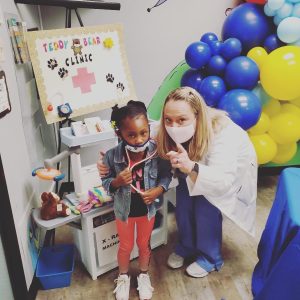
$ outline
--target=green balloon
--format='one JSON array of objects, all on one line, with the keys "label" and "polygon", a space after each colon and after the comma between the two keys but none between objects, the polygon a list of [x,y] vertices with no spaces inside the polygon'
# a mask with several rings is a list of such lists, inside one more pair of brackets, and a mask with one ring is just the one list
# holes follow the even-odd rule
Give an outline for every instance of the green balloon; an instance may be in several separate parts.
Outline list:
[{"label": "green balloon", "polygon": [[155,120],[159,120],[161,116],[161,112],[164,104],[164,102],[169,93],[175,89],[181,86],[181,79],[183,75],[190,67],[186,64],[185,60],[184,60],[178,64],[167,76],[163,81],[158,90],[155,94],[150,103],[147,109],[148,115],[150,119]]},{"label": "green balloon", "polygon": [[271,98],[272,97],[268,95],[263,88],[260,82],[259,84],[258,82],[257,86],[251,91],[260,99],[262,106],[263,106],[267,104]]}]

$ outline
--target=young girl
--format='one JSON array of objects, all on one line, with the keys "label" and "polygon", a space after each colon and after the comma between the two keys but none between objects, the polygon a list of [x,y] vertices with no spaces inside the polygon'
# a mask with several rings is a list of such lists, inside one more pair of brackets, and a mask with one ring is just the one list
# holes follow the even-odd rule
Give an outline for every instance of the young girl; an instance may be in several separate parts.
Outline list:
[{"label": "young girl", "polygon": [[140,299],[151,299],[153,290],[148,273],[148,269],[151,251],[150,246],[150,239],[155,217],[156,210],[154,202],[162,193],[166,191],[171,180],[171,168],[169,162],[161,159],[157,156],[156,145],[150,138],[150,133],[145,104],[138,101],[129,101],[126,106],[119,108],[115,106],[112,111],[111,120],[115,127],[116,132],[122,141],[114,148],[109,150],[104,157],[104,163],[109,169],[108,174],[102,178],[103,185],[108,192],[113,196],[114,202],[114,209],[118,234],[120,243],[118,253],[119,275],[116,281],[116,287],[114,291],[117,300],[126,300],[129,298],[130,282],[130,277],[128,274],[130,255],[134,245],[134,241],[135,225],[137,234],[136,242],[139,249],[139,261],[140,273],[137,279],[139,295]]}]

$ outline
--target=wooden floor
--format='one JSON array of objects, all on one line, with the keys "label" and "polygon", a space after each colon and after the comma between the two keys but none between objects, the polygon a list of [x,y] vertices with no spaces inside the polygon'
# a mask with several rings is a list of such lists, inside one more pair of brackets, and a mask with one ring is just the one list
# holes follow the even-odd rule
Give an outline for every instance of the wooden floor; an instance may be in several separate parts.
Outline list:
[{"label": "wooden floor", "polygon": [[[210,273],[207,277],[200,279],[192,278],[186,275],[184,267],[173,271],[166,266],[167,257],[171,253],[176,240],[176,225],[173,211],[169,213],[168,220],[169,230],[168,245],[159,247],[153,250],[150,269],[152,284],[155,289],[152,300],[237,300],[241,299],[245,300],[252,299],[251,295],[251,278],[254,267],[257,261],[256,251],[259,240],[272,204],[277,183],[277,177],[260,177],[259,182],[257,208],[257,216],[256,235],[255,239],[249,236],[227,219],[224,220],[223,233],[223,255],[225,263],[221,271]],[[41,300],[51,299],[56,300],[68,299],[69,300],[104,300],[115,299],[112,292],[114,288],[114,280],[118,274],[117,268],[99,277],[94,282],[81,263],[77,262],[72,278],[72,282],[70,287],[45,291],[40,290],[36,299]],[[131,264],[131,272],[132,278],[131,282],[130,299],[138,299],[138,294],[136,290],[137,261],[135,259]],[[72,238],[67,225],[57,231],[57,243],[62,242],[71,242]]]}]

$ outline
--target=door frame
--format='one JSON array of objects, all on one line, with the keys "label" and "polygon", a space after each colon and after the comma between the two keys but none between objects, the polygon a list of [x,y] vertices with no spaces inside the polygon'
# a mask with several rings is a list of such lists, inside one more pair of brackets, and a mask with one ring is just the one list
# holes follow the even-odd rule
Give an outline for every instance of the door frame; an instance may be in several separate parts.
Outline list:
[{"label": "door frame", "polygon": [[36,278],[34,278],[33,282],[28,292],[25,276],[20,252],[15,225],[13,217],[11,205],[8,191],[1,156],[0,154],[0,197],[2,206],[0,210],[0,235],[3,245],[5,258],[7,266],[12,289],[15,300],[22,300],[26,299],[28,300],[35,299],[37,292],[37,286],[38,286]]}]

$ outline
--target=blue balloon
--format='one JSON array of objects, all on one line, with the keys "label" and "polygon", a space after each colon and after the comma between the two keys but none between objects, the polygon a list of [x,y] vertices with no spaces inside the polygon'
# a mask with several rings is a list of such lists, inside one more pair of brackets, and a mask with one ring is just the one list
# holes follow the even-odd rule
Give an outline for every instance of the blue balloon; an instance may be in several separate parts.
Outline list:
[{"label": "blue balloon", "polygon": [[220,50],[222,46],[222,42],[218,41],[211,41],[209,44],[209,46],[211,50],[211,54],[214,55],[218,55],[220,52]]},{"label": "blue balloon", "polygon": [[219,55],[216,55],[212,56],[207,66],[207,73],[211,75],[217,75],[222,76],[224,73],[227,63],[225,59],[221,56]]},{"label": "blue balloon", "polygon": [[187,63],[191,68],[195,69],[199,69],[206,65],[209,60],[211,56],[211,51],[209,47],[206,43],[200,42],[195,42],[191,44],[190,44],[186,50],[185,54],[185,58]]},{"label": "blue balloon", "polygon": [[243,53],[247,53],[251,48],[262,45],[266,37],[271,34],[274,30],[274,26],[271,21],[264,13],[262,5],[258,5],[251,3],[245,3],[240,5],[233,9],[229,15],[225,20],[222,30],[222,39],[225,40],[231,37],[235,37],[241,41],[243,49]]},{"label": "blue balloon", "polygon": [[248,89],[250,90],[254,88],[257,84],[259,77],[259,69],[255,62],[251,59],[245,56],[240,56],[233,59],[228,63],[226,68],[224,77],[227,84],[232,88]]},{"label": "blue balloon", "polygon": [[204,75],[201,71],[192,69],[188,69],[183,75],[181,79],[181,86],[188,86],[195,89],[196,90],[198,90],[202,81],[205,76]]},{"label": "blue balloon", "polygon": [[256,124],[260,117],[262,109],[261,110],[261,105],[260,101],[256,95],[250,91],[242,89],[234,89],[227,92],[220,100],[218,104],[218,108],[226,111],[229,115],[232,120],[241,127],[245,130],[249,129]]},{"label": "blue balloon", "polygon": [[240,55],[242,51],[242,45],[240,41],[236,38],[230,38],[226,40],[225,40],[222,45],[220,51],[220,55],[227,60],[231,60],[231,59]]},{"label": "blue balloon", "polygon": [[201,83],[200,88],[198,91],[203,97],[207,105],[212,106],[212,107],[217,105],[222,96],[225,95],[226,91],[227,91],[226,86],[222,78],[221,78],[217,76],[209,76],[205,78],[204,78]]},{"label": "blue balloon", "polygon": [[277,36],[277,34],[270,34],[265,40],[263,45],[266,51],[269,53],[278,48],[285,45],[286,44],[279,40],[279,38]]},{"label": "blue balloon", "polygon": [[206,32],[208,33],[203,34],[200,40],[201,41],[208,44],[209,46],[210,42],[214,41],[218,41],[218,38],[216,34],[211,32]]}]

